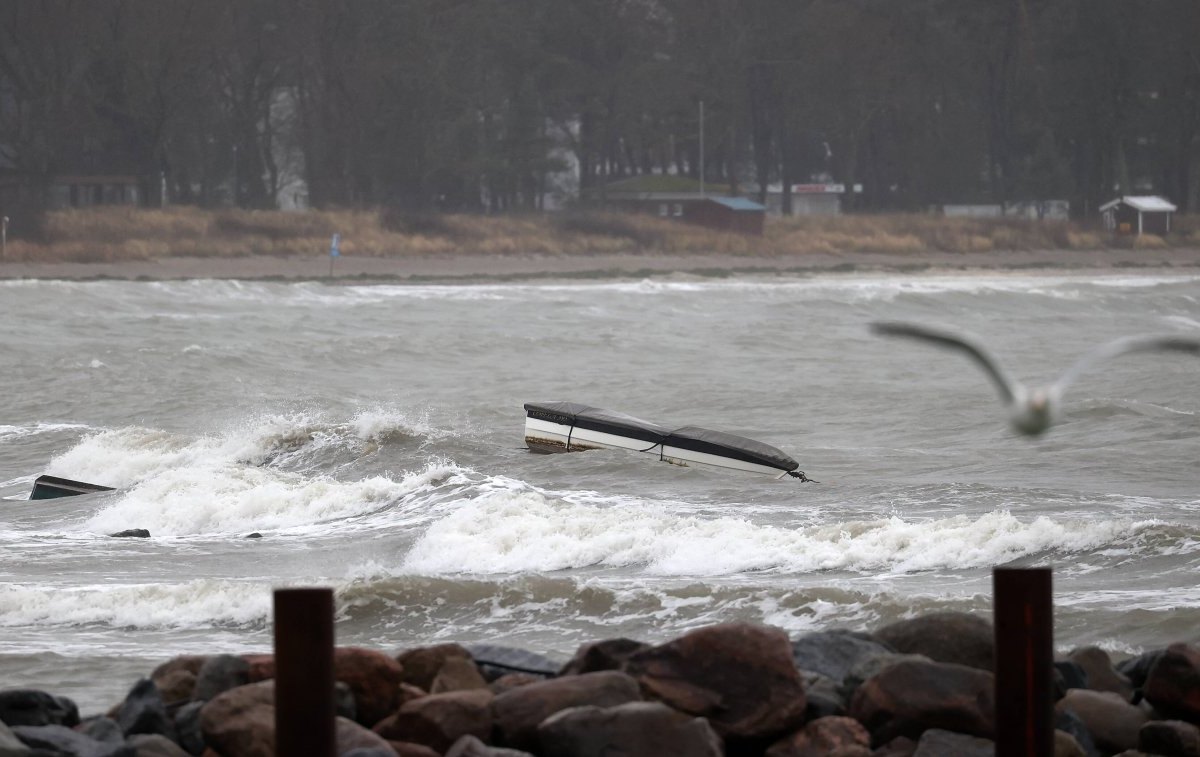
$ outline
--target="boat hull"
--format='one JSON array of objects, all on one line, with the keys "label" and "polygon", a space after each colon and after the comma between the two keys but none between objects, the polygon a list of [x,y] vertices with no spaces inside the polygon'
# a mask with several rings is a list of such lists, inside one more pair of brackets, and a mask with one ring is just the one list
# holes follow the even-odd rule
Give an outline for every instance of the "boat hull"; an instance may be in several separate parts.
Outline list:
[{"label": "boat hull", "polygon": [[674,430],[630,416],[574,403],[526,403],[525,443],[531,451],[542,453],[573,452],[594,449],[623,449],[652,456],[662,461],[682,466],[698,466],[782,478],[799,464],[777,449],[743,437],[698,427],[686,427]]}]

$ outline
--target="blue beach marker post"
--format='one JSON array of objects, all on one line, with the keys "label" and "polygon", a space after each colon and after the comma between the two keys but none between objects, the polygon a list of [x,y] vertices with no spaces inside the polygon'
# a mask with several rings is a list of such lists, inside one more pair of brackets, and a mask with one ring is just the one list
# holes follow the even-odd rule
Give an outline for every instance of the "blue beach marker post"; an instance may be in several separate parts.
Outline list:
[{"label": "blue beach marker post", "polygon": [[334,233],[332,237],[330,251],[330,270],[329,275],[332,279],[333,274],[334,260],[340,256],[340,234]]}]

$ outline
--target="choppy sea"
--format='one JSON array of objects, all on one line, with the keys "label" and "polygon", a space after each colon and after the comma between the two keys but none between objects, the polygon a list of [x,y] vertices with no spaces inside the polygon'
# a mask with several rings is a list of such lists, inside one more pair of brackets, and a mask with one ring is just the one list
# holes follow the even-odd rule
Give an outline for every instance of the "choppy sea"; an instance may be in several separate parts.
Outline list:
[{"label": "choppy sea", "polygon": [[[1155,332],[1200,335],[1200,276],[1116,270],[1103,276],[1040,273],[667,276],[429,284],[0,281],[0,497],[0,566],[0,686],[30,685],[74,698],[86,713],[105,710],[159,662],[177,654],[270,650],[272,587],[329,586],[335,589],[337,643],[393,650],[445,640],[509,645],[564,659],[583,641],[624,636],[657,643],[703,625],[740,619],[775,625],[794,635],[816,629],[861,629],[936,609],[989,612],[994,565],[1053,567],[1056,647],[1096,644],[1120,655],[1200,636],[1200,363],[1184,355],[1130,355],[1099,366],[1067,391],[1065,421],[1040,440],[1017,437],[1006,427],[994,389],[966,358],[919,344],[874,337],[866,327],[875,318],[945,324],[977,334],[1023,381],[1049,381],[1092,345],[1122,335]],[[670,425],[700,425],[748,436],[786,450],[819,485],[678,467],[622,451],[535,456],[523,447],[524,401],[579,401]],[[116,487],[112,493],[48,501],[25,501],[34,478],[45,473]],[[108,533],[147,528],[149,539],[115,539]]]}]

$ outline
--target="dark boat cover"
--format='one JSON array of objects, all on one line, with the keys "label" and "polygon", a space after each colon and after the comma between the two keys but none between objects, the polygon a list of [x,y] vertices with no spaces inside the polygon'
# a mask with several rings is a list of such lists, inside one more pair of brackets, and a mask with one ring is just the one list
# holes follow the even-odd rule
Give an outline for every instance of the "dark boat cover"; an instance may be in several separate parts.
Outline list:
[{"label": "dark boat cover", "polygon": [[570,426],[639,439],[648,442],[699,452],[723,456],[763,465],[785,471],[792,471],[799,467],[799,463],[777,448],[742,436],[695,426],[687,426],[674,430],[621,413],[592,407],[581,403],[563,402],[542,402],[538,403],[525,403],[524,407],[529,417]]},{"label": "dark boat cover", "polygon": [[670,429],[658,425],[626,414],[592,407],[581,403],[563,402],[544,402],[542,403],[525,403],[524,407],[529,417],[570,426],[639,439],[656,444],[660,443],[671,433]]}]

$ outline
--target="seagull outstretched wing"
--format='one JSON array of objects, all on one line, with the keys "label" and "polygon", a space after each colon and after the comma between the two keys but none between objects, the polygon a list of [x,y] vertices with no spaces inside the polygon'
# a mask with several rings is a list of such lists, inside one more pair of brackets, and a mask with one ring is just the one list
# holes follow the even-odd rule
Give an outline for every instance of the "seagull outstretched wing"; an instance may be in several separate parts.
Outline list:
[{"label": "seagull outstretched wing", "polygon": [[1099,362],[1133,352],[1172,351],[1200,356],[1200,339],[1177,335],[1137,335],[1117,339],[1100,345],[1087,352],[1072,365],[1052,386],[1053,390],[1060,393],[1083,373]]},{"label": "seagull outstretched wing", "polygon": [[969,337],[946,330],[914,323],[893,321],[883,322],[871,322],[870,327],[875,334],[912,338],[929,342],[942,347],[957,350],[965,354],[979,365],[986,373],[998,390],[1005,404],[1012,404],[1023,391],[1020,385],[1009,376],[990,353],[974,340]]}]

